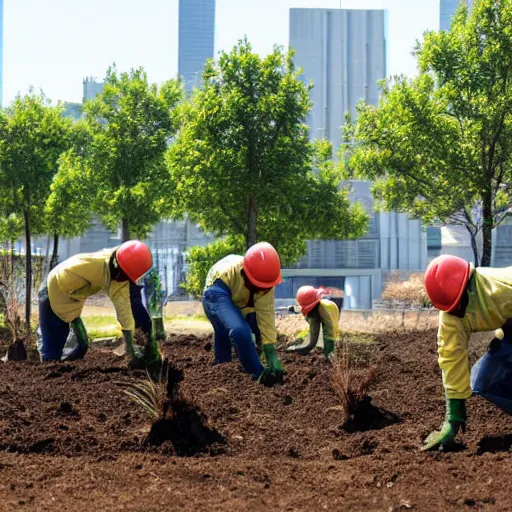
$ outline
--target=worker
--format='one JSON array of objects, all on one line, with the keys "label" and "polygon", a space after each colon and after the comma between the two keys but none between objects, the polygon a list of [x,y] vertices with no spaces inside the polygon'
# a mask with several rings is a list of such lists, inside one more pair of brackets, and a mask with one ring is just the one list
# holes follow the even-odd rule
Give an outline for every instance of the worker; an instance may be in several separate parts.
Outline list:
[{"label": "worker", "polygon": [[[283,369],[275,349],[277,335],[275,323],[274,300],[274,287],[282,281],[279,255],[273,246],[266,242],[260,242],[250,247],[244,255],[228,255],[213,265],[208,273],[202,300],[205,313],[214,328],[215,363],[222,363],[232,361],[232,344],[244,369],[256,380],[267,387],[283,381]],[[256,347],[260,343],[268,367],[262,365]]]},{"label": "worker", "polygon": [[[308,339],[305,343],[295,344],[288,347],[286,351],[297,352],[303,355],[307,354],[316,347],[319,338],[320,330],[322,326],[324,345],[324,354],[327,359],[331,361],[334,356],[335,347],[339,334],[339,310],[337,305],[328,298],[328,292],[322,287],[317,288],[308,285],[300,287],[297,293],[296,299],[301,311],[310,327]],[[295,307],[292,306],[291,310],[295,311]]]},{"label": "worker", "polygon": [[[49,274],[39,291],[39,335],[38,348],[42,361],[82,359],[88,349],[88,339],[86,329],[80,316],[87,297],[104,290],[112,301],[122,330],[127,352],[131,359],[132,364],[138,363],[142,366],[155,363],[154,359],[160,356],[155,346],[156,342],[151,336],[152,326],[148,312],[142,303],[140,282],[144,276],[152,267],[152,256],[148,247],[140,241],[130,240],[115,248],[104,249],[96,252],[77,254],[57,265]],[[134,342],[134,332],[135,328],[140,328],[147,338],[143,355],[136,353]],[[63,350],[70,331],[71,325],[78,342],[75,348],[63,357]]]},{"label": "worker", "polygon": [[[446,398],[446,417],[441,430],[432,433],[427,437],[423,450],[449,446],[455,439],[459,431],[465,429],[466,421],[466,400],[473,394],[478,394],[512,414],[512,375],[510,367],[512,348],[512,330],[508,322],[512,317],[512,267],[502,268],[475,267],[463,259],[455,256],[444,255],[436,258],[428,265],[425,276],[425,287],[432,304],[440,310],[437,343],[438,361],[441,368]],[[470,376],[470,365],[468,355],[468,343],[471,332],[496,330],[501,328],[502,340],[495,338],[491,343],[486,354],[474,365]]]}]

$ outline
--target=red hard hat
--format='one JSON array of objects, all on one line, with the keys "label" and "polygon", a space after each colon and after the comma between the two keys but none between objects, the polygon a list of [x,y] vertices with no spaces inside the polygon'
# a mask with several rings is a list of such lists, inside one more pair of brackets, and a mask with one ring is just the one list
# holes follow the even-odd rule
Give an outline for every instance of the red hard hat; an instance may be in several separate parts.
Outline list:
[{"label": "red hard hat", "polygon": [[316,288],[310,285],[306,285],[299,288],[297,292],[297,301],[300,306],[303,314],[306,315],[319,303],[323,296],[327,295],[328,292],[322,287]]},{"label": "red hard hat", "polygon": [[261,288],[270,288],[282,282],[280,260],[277,252],[272,245],[266,242],[259,242],[249,248],[244,257],[243,264],[243,268],[250,282],[255,286]]},{"label": "red hard hat", "polygon": [[468,282],[470,274],[470,264],[463,259],[455,256],[447,255],[437,257],[431,261],[427,268],[425,275],[425,284],[426,290],[434,306],[440,310],[450,312],[457,307]]},{"label": "red hard hat", "polygon": [[132,240],[123,243],[116,251],[116,255],[119,266],[130,279],[131,281],[136,282],[152,268],[152,256],[149,248],[144,243],[137,240]]}]

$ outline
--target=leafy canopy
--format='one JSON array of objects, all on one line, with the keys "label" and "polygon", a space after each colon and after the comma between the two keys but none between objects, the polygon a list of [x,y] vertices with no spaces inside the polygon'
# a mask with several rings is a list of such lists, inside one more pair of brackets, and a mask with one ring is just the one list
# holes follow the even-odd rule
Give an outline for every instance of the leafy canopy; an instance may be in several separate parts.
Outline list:
[{"label": "leafy canopy", "polygon": [[307,239],[357,237],[365,232],[368,219],[360,206],[350,206],[347,189],[339,187],[339,177],[331,160],[332,150],[327,142],[315,146],[309,141],[308,130],[305,120],[310,109],[309,88],[300,78],[300,72],[293,64],[292,55],[277,47],[264,58],[253,52],[250,43],[244,38],[228,53],[222,52],[218,62],[208,61],[203,74],[203,85],[181,109],[181,124],[175,143],[170,147],[167,160],[176,192],[177,208],[182,213],[186,212],[206,230],[219,236],[228,234],[234,237],[244,237],[246,248],[259,240],[266,240],[275,246],[284,262],[294,262],[305,252]]}]

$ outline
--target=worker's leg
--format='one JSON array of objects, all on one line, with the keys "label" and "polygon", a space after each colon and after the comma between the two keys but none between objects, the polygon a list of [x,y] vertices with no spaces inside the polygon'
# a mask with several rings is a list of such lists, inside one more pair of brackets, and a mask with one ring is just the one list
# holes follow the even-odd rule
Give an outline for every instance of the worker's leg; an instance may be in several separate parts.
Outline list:
[{"label": "worker's leg", "polygon": [[69,324],[60,319],[52,310],[49,299],[46,284],[40,288],[38,293],[39,313],[39,325],[38,332],[39,336],[38,347],[42,361],[61,360],[62,352],[70,330]]},{"label": "worker's leg", "polygon": [[150,316],[146,308],[143,303],[142,294],[142,287],[130,281],[130,301],[136,329],[141,329],[146,335],[151,336],[152,330],[152,324]]},{"label": "worker's leg", "polygon": [[472,369],[471,374],[471,386],[474,394],[480,395],[501,408],[509,414],[512,414],[512,343],[507,340],[500,340],[495,338],[491,343],[485,355],[479,359]]},{"label": "worker's leg", "polygon": [[216,362],[225,362],[231,360],[231,342],[235,347],[240,361],[245,370],[257,379],[263,370],[263,366],[260,361],[254,344],[252,340],[252,330],[240,311],[234,304],[231,298],[231,291],[222,281],[217,280],[214,284],[205,290],[203,297],[203,304],[206,314],[215,329],[215,346]]}]

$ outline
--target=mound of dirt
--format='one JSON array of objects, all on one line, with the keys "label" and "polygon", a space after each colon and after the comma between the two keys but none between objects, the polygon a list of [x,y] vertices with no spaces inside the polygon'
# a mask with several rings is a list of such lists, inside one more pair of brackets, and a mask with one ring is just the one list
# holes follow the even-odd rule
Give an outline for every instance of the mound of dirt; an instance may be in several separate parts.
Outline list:
[{"label": "mound of dirt", "polygon": [[449,453],[420,453],[421,440],[442,422],[444,411],[443,388],[435,354],[435,331],[377,334],[375,347],[378,370],[371,392],[372,399],[355,422],[346,424],[330,382],[330,367],[321,355],[302,356],[279,352],[286,370],[286,384],[269,389],[255,383],[241,370],[237,361],[214,366],[211,336],[174,336],[162,344],[162,350],[182,376],[173,413],[152,426],[150,417],[122,391],[127,385],[145,379],[145,372],[128,370],[125,361],[104,349],[92,347],[83,361],[68,363],[11,362],[0,365],[0,466],[3,509],[64,510],[289,510],[414,511],[512,510],[508,487],[512,473],[510,461],[512,430],[509,417],[478,397],[468,402],[468,430],[461,438],[461,451]]}]

